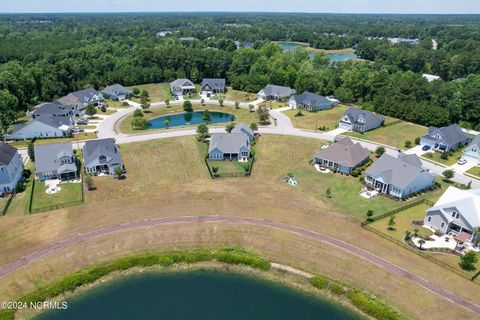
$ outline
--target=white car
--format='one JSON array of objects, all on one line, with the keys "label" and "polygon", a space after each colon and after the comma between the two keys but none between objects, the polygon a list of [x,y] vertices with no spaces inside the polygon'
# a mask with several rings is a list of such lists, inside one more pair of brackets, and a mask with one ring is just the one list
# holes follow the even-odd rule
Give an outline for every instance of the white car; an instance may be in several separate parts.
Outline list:
[{"label": "white car", "polygon": [[457,163],[460,165],[463,165],[467,163],[467,160],[466,160],[462,158],[463,159],[459,159]]}]

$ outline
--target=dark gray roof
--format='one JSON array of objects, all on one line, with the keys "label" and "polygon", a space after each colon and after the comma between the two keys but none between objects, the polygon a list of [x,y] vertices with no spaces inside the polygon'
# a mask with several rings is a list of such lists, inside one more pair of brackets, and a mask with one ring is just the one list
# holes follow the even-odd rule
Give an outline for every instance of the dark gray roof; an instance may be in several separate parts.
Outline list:
[{"label": "dark gray roof", "polygon": [[196,86],[194,84],[191,80],[187,79],[178,79],[170,83],[171,88],[179,88],[188,87],[192,87]]},{"label": "dark gray roof", "polygon": [[302,94],[298,94],[293,96],[293,97],[297,103],[307,105],[317,105],[315,106],[324,105],[332,105],[332,102],[328,99],[325,97],[307,91]]},{"label": "dark gray roof", "polygon": [[297,92],[289,87],[274,85],[270,85],[270,84],[261,90],[263,91],[265,95],[270,96],[288,97],[296,93]]},{"label": "dark gray roof", "polygon": [[43,114],[47,114],[52,115],[50,114],[68,113],[68,112],[63,105],[59,102],[55,101],[56,102],[48,102],[35,106],[35,110],[31,113],[36,116]]},{"label": "dark gray roof", "polygon": [[3,142],[0,142],[0,165],[8,166],[17,152],[17,149]]},{"label": "dark gray roof", "polygon": [[73,124],[71,117],[67,116],[54,116],[46,114],[42,114],[37,117],[33,119],[27,123],[18,124],[13,126],[13,131],[14,133],[26,127],[32,123],[36,121],[43,123],[47,125],[55,128],[59,128],[64,125],[71,127]]},{"label": "dark gray roof", "polygon": [[208,79],[203,79],[201,87],[202,89],[206,86],[208,85],[211,89],[216,90],[224,90],[225,88],[226,83],[225,79],[210,79],[206,78]]},{"label": "dark gray roof", "polygon": [[241,148],[244,147],[248,148],[248,140],[247,136],[243,133],[219,133],[211,135],[211,139],[209,147],[209,153],[217,147],[221,152],[226,153],[238,153]]},{"label": "dark gray roof", "polygon": [[374,177],[382,175],[385,179],[385,183],[393,185],[400,188],[405,188],[423,171],[425,171],[420,160],[416,154],[408,155],[399,153],[397,157],[389,156],[391,155],[384,154],[367,169],[366,174]]},{"label": "dark gray roof", "polygon": [[80,100],[86,103],[90,102],[92,100],[93,96],[98,96],[99,94],[99,92],[93,88],[89,88],[85,89],[73,92],[71,94],[76,97]]},{"label": "dark gray roof", "polygon": [[46,172],[58,170],[62,165],[60,162],[60,158],[64,156],[70,157],[74,157],[72,143],[70,142],[59,143],[38,145],[34,146],[35,161],[36,167],[36,172]]},{"label": "dark gray roof", "polygon": [[360,109],[354,108],[350,108],[344,113],[344,117],[347,116],[352,124],[357,123],[357,122],[360,117],[364,118],[367,124],[369,123],[376,122],[381,122],[385,120],[385,117],[381,115],[376,114],[372,112]]},{"label": "dark gray roof", "polygon": [[252,136],[254,135],[254,133],[247,125],[243,123],[238,123],[240,124],[235,125],[234,129],[232,129],[231,133],[244,133],[245,131]]},{"label": "dark gray roof", "polygon": [[66,107],[69,107],[73,108],[77,107],[78,108],[82,108],[84,102],[72,94],[67,94],[69,95],[60,98],[56,100],[59,103]]},{"label": "dark gray roof", "polygon": [[120,154],[119,150],[112,138],[105,138],[107,139],[92,140],[86,141],[83,150],[83,155],[85,164],[87,165],[96,159],[101,155],[107,156],[107,157],[111,158],[110,163],[116,163],[121,164],[123,163]]},{"label": "dark gray roof", "polygon": [[109,95],[129,95],[133,93],[132,90],[129,89],[119,84],[113,84],[115,85],[107,86],[104,90],[103,88],[102,93]]},{"label": "dark gray roof", "polygon": [[428,135],[430,139],[436,140],[437,139],[433,136],[437,133],[439,133],[447,144],[452,145],[456,144],[469,138],[470,136],[469,134],[461,130],[461,128],[457,124],[453,124],[446,127],[436,128],[438,127],[429,127],[428,131]]},{"label": "dark gray roof", "polygon": [[354,143],[350,138],[344,138],[339,140],[335,143],[317,153],[314,157],[326,160],[331,161],[350,168],[356,167],[357,165],[361,163],[370,156],[370,152],[365,148],[360,145],[360,143]]}]

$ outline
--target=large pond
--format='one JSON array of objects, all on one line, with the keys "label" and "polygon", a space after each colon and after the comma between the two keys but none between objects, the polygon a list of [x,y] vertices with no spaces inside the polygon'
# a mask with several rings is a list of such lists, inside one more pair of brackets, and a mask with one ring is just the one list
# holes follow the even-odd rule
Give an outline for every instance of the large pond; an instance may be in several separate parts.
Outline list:
[{"label": "large pond", "polygon": [[278,285],[269,281],[238,273],[213,271],[190,271],[192,272],[166,273],[150,272],[129,276],[120,280],[105,283],[84,292],[68,300],[68,308],[64,310],[47,311],[36,318],[41,320],[112,319],[121,320],[142,319],[215,320],[219,319],[240,320],[257,320],[273,319],[277,320],[308,319],[323,320],[362,319],[358,315],[336,304],[318,298],[283,285]]},{"label": "large pond", "polygon": [[[325,54],[333,61],[344,61],[358,58],[357,54],[351,53],[340,53],[338,54]],[[283,50],[287,52],[298,48],[308,48],[306,47],[308,46],[297,43],[291,42],[280,42],[279,44]],[[309,56],[312,58],[315,56],[315,52],[309,52]]]},{"label": "large pond", "polygon": [[[148,121],[148,125],[150,129],[168,128],[189,125],[195,125],[199,124],[204,123],[203,118],[203,112],[186,112],[177,114],[161,116],[161,117],[154,118]],[[209,111],[212,120],[207,123],[212,124],[228,122],[233,121],[236,117],[233,115],[228,113]],[[168,123],[165,121],[168,120]]]}]

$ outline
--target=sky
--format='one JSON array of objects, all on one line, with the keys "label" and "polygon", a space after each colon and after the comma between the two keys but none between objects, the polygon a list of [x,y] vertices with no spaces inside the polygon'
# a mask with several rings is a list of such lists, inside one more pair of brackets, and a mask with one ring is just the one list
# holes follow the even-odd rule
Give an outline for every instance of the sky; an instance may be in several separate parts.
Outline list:
[{"label": "sky", "polygon": [[71,12],[157,12],[180,11],[222,11],[245,12],[307,12],[330,13],[417,13],[440,14],[448,13],[453,14],[467,13],[474,14],[480,14],[480,0],[233,0],[227,1],[223,0],[184,0],[178,1],[164,0],[30,0],[0,0],[0,12],[4,13]]}]

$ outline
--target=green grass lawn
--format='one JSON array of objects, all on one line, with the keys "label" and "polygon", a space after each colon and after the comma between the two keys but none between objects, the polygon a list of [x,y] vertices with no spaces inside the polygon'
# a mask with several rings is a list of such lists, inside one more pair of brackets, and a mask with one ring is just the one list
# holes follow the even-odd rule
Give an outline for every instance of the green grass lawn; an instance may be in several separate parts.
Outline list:
[{"label": "green grass lawn", "polygon": [[33,192],[32,205],[32,211],[38,210],[43,208],[47,208],[51,206],[66,204],[76,201],[81,201],[82,197],[82,183],[63,183],[59,185],[61,191],[57,193],[53,194],[47,194],[46,192],[47,188],[44,182],[36,180]]},{"label": "green grass lawn", "polygon": [[[246,172],[245,168],[252,165],[252,160],[250,159],[248,163],[236,161],[212,161],[206,160],[211,170],[214,167],[218,167],[218,174],[229,173],[244,173]],[[208,144],[199,142],[197,144],[200,156],[202,159],[205,158],[208,152]]]},{"label": "green grass lawn", "polygon": [[472,168],[467,171],[466,172],[470,174],[480,178],[480,166],[476,166]]},{"label": "green grass lawn", "polygon": [[218,95],[210,97],[211,100],[218,100],[221,98],[225,99],[223,100],[236,101],[245,103],[256,100],[256,94],[243,91],[235,90],[231,88],[228,88],[226,93],[222,95]]},{"label": "green grass lawn", "polygon": [[[96,139],[97,137],[96,133],[90,133],[85,132],[81,133],[78,133],[74,134],[74,137],[57,138],[45,139],[37,139],[35,142],[36,145],[47,144],[59,143],[64,142],[72,142],[86,140]],[[14,147],[19,148],[26,148],[28,144],[28,141],[22,141],[14,141],[10,143],[9,144]]]},{"label": "green grass lawn", "polygon": [[303,129],[316,130],[317,127],[328,127],[328,130],[332,130],[336,128],[340,119],[344,113],[349,107],[344,105],[340,105],[332,109],[316,112],[303,111],[303,116],[295,117],[295,116],[299,110],[289,110],[282,112],[286,115],[291,119],[292,123],[295,127]]},{"label": "green grass lawn", "polygon": [[435,152],[431,153],[432,157],[423,156],[425,159],[434,161],[443,164],[447,166],[450,166],[456,163],[462,156],[463,148],[459,150],[452,153],[446,160],[441,158],[442,152]]},{"label": "green grass lawn", "polygon": [[421,204],[400,212],[395,215],[395,220],[396,224],[394,230],[389,230],[388,224],[390,217],[383,218],[370,224],[370,226],[380,231],[385,234],[398,240],[402,241],[406,231],[410,231],[413,235],[415,228],[419,230],[418,234],[427,237],[432,235],[432,233],[429,229],[413,225],[411,222],[413,220],[423,220],[426,210],[432,206],[425,204]]},{"label": "green grass lawn", "polygon": [[385,126],[360,134],[362,133],[351,132],[345,133],[345,135],[362,139],[373,141],[397,148],[404,149],[404,145],[407,140],[411,141],[413,147],[416,138],[426,134],[427,132],[427,128],[419,125],[386,117],[386,121]]},{"label": "green grass lawn", "polygon": [[122,109],[130,107],[129,105],[127,106],[123,106],[124,101],[117,101],[109,100],[109,99],[105,101],[108,103],[109,107],[109,108],[116,109]]},{"label": "green grass lawn", "polygon": [[[281,102],[272,100],[268,101],[266,101],[259,104],[259,106],[261,106],[275,109],[280,108],[287,106],[288,106],[288,101]],[[290,111],[289,109],[288,111]]]},{"label": "green grass lawn", "polygon": [[[135,88],[139,88],[141,91],[144,90],[148,91],[151,102],[162,102],[168,99],[172,101],[175,100],[174,97],[172,97],[170,89],[170,84],[168,83],[160,83],[156,84],[147,84],[130,86],[129,88],[131,89]],[[140,102],[140,98],[133,97],[131,101]]]},{"label": "green grass lawn", "polygon": [[[236,117],[235,123],[244,122],[247,126],[254,122],[258,122],[257,114],[246,109],[235,109],[235,107],[227,106],[222,107],[209,105],[203,106],[194,104],[193,107],[194,111],[203,111],[207,109],[210,111],[215,111],[234,114]],[[164,115],[180,113],[184,112],[182,105],[175,105],[168,108],[164,106],[151,108],[149,113],[144,114],[147,120]],[[118,129],[123,133],[129,134],[141,132],[145,130],[134,130],[131,126],[133,115],[130,115],[121,120],[121,121],[118,125]],[[209,125],[212,126],[217,126],[221,127],[226,125],[228,123],[219,123],[221,124]],[[189,125],[191,126],[175,127],[174,128],[196,127],[198,125]],[[167,130],[165,129],[152,129],[148,131]]]}]

